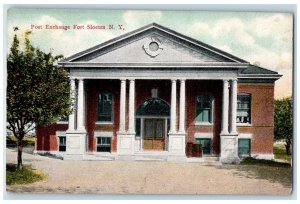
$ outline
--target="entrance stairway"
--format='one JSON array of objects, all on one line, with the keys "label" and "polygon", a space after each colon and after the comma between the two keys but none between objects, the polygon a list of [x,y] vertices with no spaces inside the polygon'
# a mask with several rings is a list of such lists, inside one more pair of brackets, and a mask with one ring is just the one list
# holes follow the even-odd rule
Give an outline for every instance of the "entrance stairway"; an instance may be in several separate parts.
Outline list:
[{"label": "entrance stairway", "polygon": [[167,161],[168,153],[167,151],[141,151],[139,152],[135,152],[134,160],[137,161]]},{"label": "entrance stairway", "polygon": [[[97,154],[93,153],[83,155],[83,160],[92,161],[106,161],[121,160],[142,161],[169,161],[168,158],[168,152],[166,151],[141,151],[139,152],[135,152],[135,155],[131,156],[126,156],[122,157],[115,154]],[[205,156],[203,157],[198,157],[200,158],[194,157],[190,157],[186,158],[183,160],[178,160],[181,162],[194,163],[198,163],[201,165],[210,165],[214,166],[218,165],[222,165],[217,156]]]}]

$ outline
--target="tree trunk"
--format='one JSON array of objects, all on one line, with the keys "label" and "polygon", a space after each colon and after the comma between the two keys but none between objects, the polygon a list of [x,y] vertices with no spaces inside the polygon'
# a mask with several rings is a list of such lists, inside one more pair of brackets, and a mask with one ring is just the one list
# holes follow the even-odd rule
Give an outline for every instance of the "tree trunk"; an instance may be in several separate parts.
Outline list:
[{"label": "tree trunk", "polygon": [[18,169],[22,169],[23,168],[22,159],[23,144],[23,139],[19,140],[18,141],[18,148],[17,163],[17,167]]},{"label": "tree trunk", "polygon": [[286,154],[289,155],[291,155],[291,141],[288,139],[287,138],[285,146],[286,150]]}]

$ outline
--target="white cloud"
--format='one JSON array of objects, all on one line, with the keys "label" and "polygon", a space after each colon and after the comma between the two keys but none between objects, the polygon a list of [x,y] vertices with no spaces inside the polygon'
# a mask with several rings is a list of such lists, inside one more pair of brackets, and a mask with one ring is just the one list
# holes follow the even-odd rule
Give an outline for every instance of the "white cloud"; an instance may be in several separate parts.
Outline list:
[{"label": "white cloud", "polygon": [[124,12],[123,17],[123,18],[126,24],[126,27],[131,30],[131,29],[135,29],[138,27],[148,24],[148,23],[157,22],[162,16],[163,15],[161,11],[138,11],[131,10]]},{"label": "white cloud", "polygon": [[220,49],[226,51],[246,60],[253,64],[258,64],[269,69],[277,71],[284,75],[276,84],[276,96],[279,97],[287,96],[291,95],[292,87],[292,78],[291,80],[293,63],[292,49],[293,37],[293,24],[292,15],[274,14],[267,17],[257,17],[247,21],[236,18],[223,18],[213,23],[209,24],[205,22],[197,22],[190,26],[188,30],[188,34],[194,36],[200,40],[202,38]]}]

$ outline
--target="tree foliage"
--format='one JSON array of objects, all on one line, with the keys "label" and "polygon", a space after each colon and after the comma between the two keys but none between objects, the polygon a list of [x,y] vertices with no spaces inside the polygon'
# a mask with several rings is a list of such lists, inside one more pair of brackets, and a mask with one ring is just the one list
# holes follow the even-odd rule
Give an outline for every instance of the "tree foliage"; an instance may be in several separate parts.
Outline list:
[{"label": "tree foliage", "polygon": [[18,141],[18,148],[21,152],[18,153],[18,164],[19,168],[22,168],[22,159],[20,158],[22,153],[22,142],[25,135],[36,126],[49,124],[55,122],[61,118],[61,117],[69,115],[72,101],[70,97],[70,85],[68,72],[61,68],[56,66],[55,63],[63,56],[53,56],[52,53],[43,53],[40,49],[33,47],[29,39],[31,32],[26,32],[24,36],[24,45],[22,50],[20,47],[20,42],[16,34],[14,37],[7,60],[7,119],[8,129],[11,130]]},{"label": "tree foliage", "polygon": [[290,148],[292,143],[293,131],[293,120],[292,116],[293,108],[292,99],[293,98],[290,97],[282,99],[278,100],[275,100],[275,139],[284,139],[286,143],[285,145],[287,154],[291,154],[291,152]]}]

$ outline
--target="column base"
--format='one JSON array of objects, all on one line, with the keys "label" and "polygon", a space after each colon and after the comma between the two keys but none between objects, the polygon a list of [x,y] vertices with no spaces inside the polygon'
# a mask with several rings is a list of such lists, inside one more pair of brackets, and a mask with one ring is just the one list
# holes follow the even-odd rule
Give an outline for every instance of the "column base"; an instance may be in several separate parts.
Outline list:
[{"label": "column base", "polygon": [[174,133],[170,132],[169,135],[169,143],[168,147],[169,155],[172,156],[172,155],[177,156],[185,156],[186,137],[186,133]]},{"label": "column base", "polygon": [[86,150],[86,136],[87,134],[85,130],[80,131],[74,130],[76,131],[66,131],[66,154],[73,155],[81,155],[85,154]]},{"label": "column base", "polygon": [[131,133],[126,133],[118,132],[117,135],[117,154],[120,155],[133,155],[134,153],[134,144],[135,134]]},{"label": "column base", "polygon": [[221,156],[219,160],[221,163],[234,164],[238,164],[240,163],[240,159],[238,156],[237,137],[237,135],[227,134],[222,134],[220,135],[221,139]]}]

